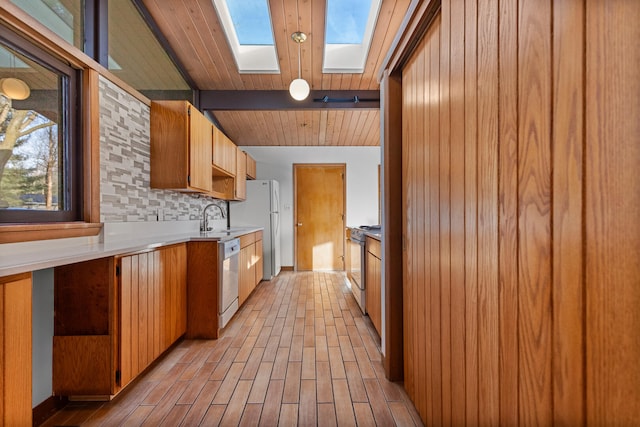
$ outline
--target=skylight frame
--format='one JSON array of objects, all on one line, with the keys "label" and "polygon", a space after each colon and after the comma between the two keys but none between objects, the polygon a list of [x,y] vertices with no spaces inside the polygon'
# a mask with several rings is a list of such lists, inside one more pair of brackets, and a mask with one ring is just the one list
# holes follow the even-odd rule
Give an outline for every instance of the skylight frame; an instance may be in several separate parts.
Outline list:
[{"label": "skylight frame", "polygon": [[269,18],[269,26],[271,29],[273,44],[269,45],[242,45],[240,44],[226,0],[212,0],[214,6],[227,39],[228,44],[231,49],[237,68],[240,74],[280,74],[279,60],[275,44],[275,36],[269,7],[267,2],[267,10]]},{"label": "skylight frame", "polygon": [[323,58],[323,73],[350,73],[359,74],[364,72],[365,67],[379,13],[381,8],[382,0],[372,0],[362,42],[361,44],[328,44],[326,41],[326,36],[328,29],[328,17],[329,7],[327,6],[325,13],[325,38]]}]

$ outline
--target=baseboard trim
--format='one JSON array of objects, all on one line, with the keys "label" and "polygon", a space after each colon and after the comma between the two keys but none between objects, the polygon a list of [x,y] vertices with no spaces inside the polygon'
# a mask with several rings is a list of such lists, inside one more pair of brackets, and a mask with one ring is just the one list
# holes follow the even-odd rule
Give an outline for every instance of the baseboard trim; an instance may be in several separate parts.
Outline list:
[{"label": "baseboard trim", "polygon": [[294,270],[293,266],[281,266],[281,271],[294,271]]},{"label": "baseboard trim", "polygon": [[41,425],[55,413],[61,409],[68,404],[68,399],[63,397],[55,396],[51,396],[32,409],[32,425],[35,427]]}]

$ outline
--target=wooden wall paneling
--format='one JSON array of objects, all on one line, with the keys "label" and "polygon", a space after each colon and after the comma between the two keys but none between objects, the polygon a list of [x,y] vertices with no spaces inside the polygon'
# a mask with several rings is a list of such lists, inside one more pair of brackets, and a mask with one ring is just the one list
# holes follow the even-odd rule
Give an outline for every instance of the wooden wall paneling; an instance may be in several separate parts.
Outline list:
[{"label": "wooden wall paneling", "polygon": [[465,18],[463,1],[451,1],[450,36],[450,86],[449,90],[450,114],[451,167],[451,295],[451,424],[456,426],[465,424],[465,389],[466,385],[465,368],[465,272],[464,264],[465,248],[464,228],[465,224],[465,158],[465,133],[464,65],[464,32]]},{"label": "wooden wall paneling", "polygon": [[586,359],[586,423],[593,425],[613,424],[624,425],[637,425],[640,421],[640,344],[637,334],[640,329],[640,224],[637,219],[640,208],[640,177],[637,172],[640,161],[640,147],[638,143],[640,132],[640,81],[638,77],[640,28],[637,24],[640,19],[640,2],[620,0],[604,2],[590,0],[586,2],[585,147],[585,211]]},{"label": "wooden wall paneling", "polygon": [[444,2],[441,7],[440,54],[438,61],[440,69],[439,84],[440,100],[439,104],[440,152],[439,170],[440,174],[440,227],[439,231],[440,239],[439,261],[441,294],[441,330],[442,414],[441,425],[451,425],[451,310],[451,188],[451,157],[450,120],[450,74],[451,38],[450,34],[451,24],[451,2]]},{"label": "wooden wall paneling", "polygon": [[490,0],[478,0],[478,9],[478,142],[478,247],[483,249],[478,252],[478,317],[479,393],[480,422],[489,425],[497,425],[499,421],[499,328],[498,261],[498,158],[498,6],[497,2]]},{"label": "wooden wall paneling", "polygon": [[478,196],[477,178],[478,174],[478,145],[477,140],[478,124],[477,61],[478,37],[477,0],[466,0],[465,5],[465,145],[465,260],[466,314],[465,318],[466,330],[465,364],[466,386],[466,419],[467,425],[477,425],[479,413],[478,400],[478,307],[478,220],[477,216]]},{"label": "wooden wall paneling", "polygon": [[411,131],[410,135],[412,147],[408,164],[413,170],[413,178],[408,189],[412,192],[411,206],[413,226],[407,231],[412,237],[411,251],[413,263],[408,267],[412,269],[414,294],[409,302],[412,306],[414,318],[413,344],[414,348],[414,374],[416,407],[424,420],[430,421],[431,370],[431,353],[426,351],[427,346],[431,346],[431,334],[429,312],[430,292],[426,285],[430,271],[430,259],[428,251],[429,203],[425,184],[429,178],[429,164],[428,159],[429,147],[426,135],[429,128],[426,103],[428,83],[426,79],[429,74],[426,65],[430,43],[430,39],[426,37],[416,51],[416,58],[412,75],[413,81],[412,90],[407,101],[412,108],[412,115],[407,119],[411,121]]},{"label": "wooden wall paneling", "polygon": [[550,185],[551,165],[550,141],[551,131],[551,33],[551,4],[545,2],[534,5],[522,0],[519,4],[518,72],[519,150],[518,156],[519,192],[519,281],[519,314],[518,318],[519,344],[519,398],[520,422],[524,424],[552,424],[552,386],[551,382],[552,338],[550,309],[551,305],[551,189]]},{"label": "wooden wall paneling", "polygon": [[518,27],[517,2],[499,2],[499,80],[500,90],[499,94],[498,165],[499,170],[498,197],[499,232],[498,237],[499,283],[499,332],[499,390],[500,424],[505,425],[518,425],[518,264],[517,260],[518,246],[518,69],[517,45],[518,37]]},{"label": "wooden wall paneling", "polygon": [[431,366],[427,368],[428,378],[431,378],[431,388],[429,398],[431,405],[431,424],[442,425],[442,358],[441,325],[442,308],[441,303],[440,239],[440,153],[441,149],[440,138],[440,69],[441,13],[434,20],[426,37],[430,37],[429,50],[424,53],[429,58],[425,65],[425,81],[428,87],[424,104],[428,106],[424,118],[430,129],[423,134],[427,141],[429,173],[425,180],[428,192],[425,196],[427,201],[429,222],[426,228],[428,240],[425,244],[425,250],[430,256],[430,277],[426,277],[427,288],[430,292],[429,298],[430,316],[428,321],[431,334],[429,347],[431,351],[425,351],[431,355]]},{"label": "wooden wall paneling", "polygon": [[411,128],[414,124],[413,112],[409,107],[410,89],[415,82],[411,72],[411,61],[403,71],[400,90],[402,91],[402,153],[402,168],[405,172],[401,174],[402,188],[401,196],[402,200],[402,249],[403,253],[402,272],[403,294],[403,316],[404,338],[403,342],[404,362],[404,387],[420,414],[419,403],[415,396],[415,345],[414,337],[416,325],[414,314],[414,306],[411,302],[416,300],[414,294],[415,286],[411,267],[413,263],[412,251],[415,234],[412,229],[413,217],[411,210],[411,203],[413,199],[411,182],[413,170],[410,160],[412,155],[412,145],[410,135]]},{"label": "wooden wall paneling", "polygon": [[553,168],[552,177],[553,211],[552,215],[553,291],[553,423],[561,425],[585,425],[585,407],[584,344],[584,269],[583,246],[584,242],[583,199],[584,171],[583,167],[584,119],[584,35],[585,1],[565,1],[553,3],[553,119],[552,150]]}]

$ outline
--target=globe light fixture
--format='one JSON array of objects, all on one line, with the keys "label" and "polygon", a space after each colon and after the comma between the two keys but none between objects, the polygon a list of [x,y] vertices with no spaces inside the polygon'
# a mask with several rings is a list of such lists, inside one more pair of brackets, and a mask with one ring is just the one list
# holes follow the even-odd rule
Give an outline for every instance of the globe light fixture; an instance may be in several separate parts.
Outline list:
[{"label": "globe light fixture", "polygon": [[303,80],[301,76],[301,49],[300,44],[307,40],[307,36],[305,33],[297,31],[293,33],[291,37],[298,45],[298,78],[293,80],[290,84],[289,89],[290,94],[294,99],[299,101],[303,100],[307,98],[310,92],[310,87],[307,81]]},{"label": "globe light fixture", "polygon": [[0,91],[8,98],[14,100],[22,100],[27,99],[30,95],[30,89],[28,85],[21,79],[11,77],[7,78],[0,79]]}]

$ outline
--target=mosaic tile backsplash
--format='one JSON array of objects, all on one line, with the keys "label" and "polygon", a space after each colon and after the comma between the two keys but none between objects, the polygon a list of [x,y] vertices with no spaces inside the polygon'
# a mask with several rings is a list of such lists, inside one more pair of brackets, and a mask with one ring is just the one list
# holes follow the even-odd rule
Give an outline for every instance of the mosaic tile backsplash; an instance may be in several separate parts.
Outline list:
[{"label": "mosaic tile backsplash", "polygon": [[[206,197],[184,194],[172,191],[150,189],[150,108],[105,78],[100,76],[100,170],[101,222],[181,221],[200,219],[203,207],[216,200]],[[210,210],[212,219],[220,219],[222,214],[216,209]],[[226,204],[222,201],[216,201],[224,210]]]}]

